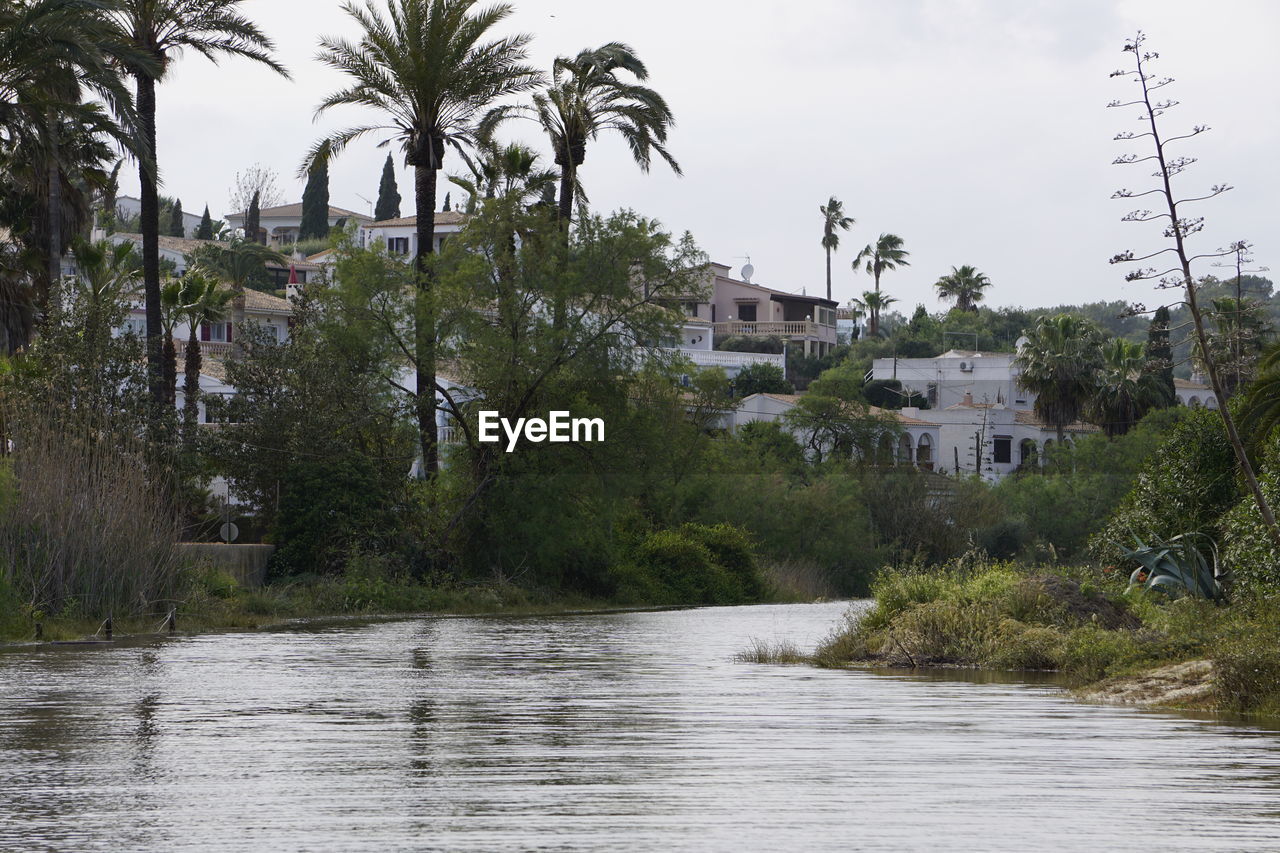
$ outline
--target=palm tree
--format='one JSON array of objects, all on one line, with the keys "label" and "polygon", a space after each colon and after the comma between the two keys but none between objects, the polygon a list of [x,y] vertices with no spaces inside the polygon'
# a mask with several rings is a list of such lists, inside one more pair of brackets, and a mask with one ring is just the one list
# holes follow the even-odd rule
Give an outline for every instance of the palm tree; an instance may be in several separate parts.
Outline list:
[{"label": "palm tree", "polygon": [[855,273],[865,261],[865,271],[873,277],[875,294],[881,293],[880,280],[883,272],[910,265],[906,259],[910,254],[903,246],[903,240],[899,236],[891,234],[882,234],[874,244],[869,244],[861,250],[852,263],[852,268]]},{"label": "palm tree", "polygon": [[476,118],[496,100],[537,86],[542,76],[524,63],[529,36],[520,34],[482,43],[486,34],[512,12],[506,3],[474,11],[475,0],[390,0],[387,18],[372,1],[363,10],[350,1],[343,7],[361,29],[359,42],[323,38],[321,62],[351,78],[350,86],[325,98],[316,114],[344,105],[371,108],[384,116],[384,123],[362,125],[339,131],[315,145],[302,168],[308,171],[317,160],[335,155],[357,138],[390,130],[415,172],[417,293],[415,303],[416,408],[424,471],[430,476],[437,472],[436,381],[437,320],[429,258],[434,250],[437,182],[447,145],[462,150],[474,137]]},{"label": "palm tree", "polygon": [[199,382],[203,359],[199,338],[199,331],[202,325],[223,322],[228,312],[228,307],[235,296],[235,292],[221,286],[217,275],[199,266],[188,268],[183,280],[189,289],[186,317],[188,332],[184,366],[184,402],[182,424],[183,442],[188,448],[192,446],[198,421],[200,387]]},{"label": "palm tree", "polygon": [[[137,297],[141,276],[132,244],[113,244],[108,241],[91,242],[75,239],[71,248],[78,274],[72,281],[76,291],[75,302],[84,307],[84,320],[82,333],[88,345],[84,351],[94,358],[103,351],[106,339],[113,335],[117,308]],[[96,376],[100,365],[94,361],[81,366],[88,376]]]},{"label": "palm tree", "polygon": [[866,291],[860,299],[856,297],[850,300],[850,307],[860,315],[868,317],[868,335],[873,338],[879,336],[879,323],[881,311],[899,300],[893,297],[874,291]]},{"label": "palm tree", "polygon": [[554,187],[557,180],[556,171],[541,168],[538,154],[526,146],[516,143],[500,146],[490,141],[477,147],[479,156],[471,161],[472,178],[449,175],[449,181],[468,193],[466,212],[471,215],[477,211],[481,199],[510,198],[521,204],[536,202],[544,195],[548,187]]},{"label": "palm tree", "polygon": [[983,300],[985,289],[991,286],[991,282],[986,275],[979,272],[974,267],[966,265],[958,268],[953,266],[951,273],[940,278],[935,285],[942,300],[955,300],[955,310],[978,312],[977,303]]},{"label": "palm tree", "polygon": [[[1209,349],[1217,364],[1224,398],[1229,399],[1253,378],[1260,357],[1274,331],[1266,312],[1255,302],[1247,298],[1224,297],[1212,300],[1212,312],[1204,312],[1213,316],[1214,330],[1208,336]],[[1197,341],[1192,347],[1192,359],[1199,371],[1207,372],[1202,348]]]},{"label": "palm tree", "polygon": [[275,249],[252,240],[237,238],[224,245],[210,245],[201,247],[190,259],[203,266],[211,273],[218,275],[231,286],[232,321],[235,332],[232,337],[231,358],[239,356],[242,344],[239,333],[245,322],[245,291],[253,281],[262,277],[267,263],[282,265],[288,263],[288,259]]},{"label": "palm tree", "polygon": [[162,379],[162,322],[159,247],[158,154],[156,150],[156,84],[162,81],[172,61],[187,48],[215,62],[223,55],[244,57],[263,64],[288,78],[288,72],[270,56],[274,46],[252,21],[238,12],[242,0],[116,0],[110,13],[124,41],[145,57],[145,62],[128,61],[123,67],[136,80],[136,106],[143,142],[150,156],[140,158],[140,223],[146,316],[147,350],[152,399],[157,405],[163,401],[165,391]]},{"label": "palm tree", "polygon": [[[844,215],[842,202],[832,196],[826,205],[820,206],[819,210],[823,217],[823,236],[821,242],[826,254],[826,298],[831,301],[832,295],[831,254],[838,249],[840,240],[838,232],[842,230],[847,231],[856,223],[854,219]],[[879,290],[877,277],[876,291]],[[854,263],[856,269],[857,263],[856,259]]]},{"label": "palm tree", "polygon": [[1061,314],[1052,317],[1040,316],[1013,363],[1021,371],[1017,381],[1026,390],[1036,395],[1034,410],[1041,420],[1055,427],[1059,447],[1063,442],[1065,426],[1079,420],[1097,388],[1099,374],[1102,368],[1102,335],[1095,325],[1074,315]]},{"label": "palm tree", "polygon": [[[533,96],[533,115],[550,139],[556,165],[560,167],[559,218],[566,226],[572,217],[574,198],[583,197],[578,172],[585,159],[587,145],[605,131],[616,131],[624,138],[636,163],[643,172],[649,172],[654,151],[680,176],[683,170],[666,148],[667,135],[676,122],[669,107],[659,92],[641,84],[648,79],[647,68],[629,45],[612,41],[594,49],[583,49],[574,58],[556,57],[549,86]],[[621,71],[628,74],[638,82],[629,82],[619,76]],[[502,118],[501,111],[488,121]]]},{"label": "palm tree", "polygon": [[1087,408],[1089,417],[1111,437],[1125,434],[1149,411],[1162,405],[1166,398],[1160,373],[1150,370],[1144,345],[1117,338],[1103,344],[1101,365],[1094,394]]},{"label": "palm tree", "polygon": [[177,328],[185,319],[190,307],[187,301],[190,297],[190,291],[184,278],[169,280],[161,289],[162,329],[164,340],[162,347],[162,374],[165,387],[165,399],[167,404],[172,406],[176,399],[177,373],[177,356],[175,338]]}]

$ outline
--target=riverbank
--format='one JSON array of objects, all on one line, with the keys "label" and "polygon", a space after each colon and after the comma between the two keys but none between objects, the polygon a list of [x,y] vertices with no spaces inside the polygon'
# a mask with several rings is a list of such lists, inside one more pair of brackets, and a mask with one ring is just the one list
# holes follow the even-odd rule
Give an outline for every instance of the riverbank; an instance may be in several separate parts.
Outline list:
[{"label": "riverbank", "polygon": [[792,648],[760,644],[744,653],[741,659],[764,662],[807,663],[822,667],[957,667],[1060,672],[1082,700],[1170,708],[1280,715],[1280,607],[1269,598],[1222,604],[1190,598],[1171,600],[1137,590],[1127,590],[1127,579],[1095,568],[1025,567],[1012,564],[960,564],[942,570],[898,569],[883,571],[873,585],[874,605],[862,614],[851,613],[812,654]]},{"label": "riverbank", "polygon": [[[454,615],[506,614],[527,615],[647,610],[715,603],[699,601],[648,600],[642,597],[596,597],[558,590],[535,589],[508,582],[429,584],[365,569],[355,563],[339,576],[300,576],[259,586],[243,585],[226,572],[206,567],[188,571],[180,599],[152,607],[143,615],[116,615],[111,619],[110,634],[115,638],[169,634],[168,609],[173,608],[177,633],[186,635],[226,631],[267,629],[293,623],[319,623],[327,620],[393,618],[427,614]],[[82,641],[107,636],[106,616],[87,617],[72,613],[52,614],[18,604],[0,588],[0,644]],[[756,603],[792,603],[828,597],[824,589],[797,582],[794,567],[764,565]]]}]

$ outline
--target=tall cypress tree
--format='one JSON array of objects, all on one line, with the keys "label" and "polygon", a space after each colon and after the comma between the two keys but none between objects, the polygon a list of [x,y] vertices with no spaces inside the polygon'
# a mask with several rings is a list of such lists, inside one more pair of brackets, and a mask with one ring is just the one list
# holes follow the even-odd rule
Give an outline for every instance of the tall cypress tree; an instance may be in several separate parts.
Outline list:
[{"label": "tall cypress tree", "polygon": [[213,240],[213,227],[209,207],[206,205],[199,225],[196,232],[195,239],[206,240]]},{"label": "tall cypress tree", "polygon": [[397,187],[392,156],[388,154],[384,166],[379,188],[378,198],[374,213],[375,219],[379,221],[400,218],[400,209],[401,197]]},{"label": "tall cypress tree", "polygon": [[443,203],[442,210],[444,212],[452,212],[451,201],[451,194],[447,192]]},{"label": "tall cypress tree", "polygon": [[172,237],[185,238],[185,220],[183,212],[181,200],[177,199],[172,206],[167,234]]},{"label": "tall cypress tree", "polygon": [[298,238],[302,240],[327,238],[329,233],[329,177],[327,161],[321,160],[310,170],[302,201],[302,215]]},{"label": "tall cypress tree", "polygon": [[245,220],[245,239],[251,242],[261,242],[260,237],[260,191],[255,191],[250,202],[250,205]]},{"label": "tall cypress tree", "polygon": [[1172,405],[1176,400],[1173,372],[1173,357],[1169,331],[1170,313],[1167,306],[1161,306],[1154,313],[1149,327],[1147,349],[1147,369],[1160,377],[1162,385],[1165,389],[1166,405]]}]

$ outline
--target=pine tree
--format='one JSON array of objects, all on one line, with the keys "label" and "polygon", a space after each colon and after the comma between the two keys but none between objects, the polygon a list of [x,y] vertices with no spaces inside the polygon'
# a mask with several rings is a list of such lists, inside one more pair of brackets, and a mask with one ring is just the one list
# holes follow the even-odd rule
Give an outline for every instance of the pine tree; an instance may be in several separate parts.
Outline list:
[{"label": "pine tree", "polygon": [[299,235],[299,240],[320,239],[328,238],[329,231],[329,177],[327,161],[321,160],[310,170],[302,201],[302,214]]},{"label": "pine tree", "polygon": [[183,212],[181,200],[179,199],[174,202],[171,210],[168,230],[167,232],[168,236],[182,238],[186,238],[185,225],[185,220]]},{"label": "pine tree", "polygon": [[250,202],[249,208],[245,220],[245,239],[251,242],[261,242],[260,237],[260,208],[259,204],[260,192],[255,191]]},{"label": "pine tree", "polygon": [[401,197],[397,187],[392,156],[389,154],[384,165],[375,212],[375,219],[380,221],[399,218]]},{"label": "pine tree", "polygon": [[206,205],[199,225],[195,234],[196,239],[205,240],[211,240],[214,238],[213,231],[213,226],[209,208]]},{"label": "pine tree", "polygon": [[1172,405],[1176,400],[1173,372],[1172,350],[1169,331],[1170,313],[1167,306],[1161,306],[1154,312],[1149,328],[1147,350],[1147,369],[1160,377],[1167,401],[1166,405]]}]

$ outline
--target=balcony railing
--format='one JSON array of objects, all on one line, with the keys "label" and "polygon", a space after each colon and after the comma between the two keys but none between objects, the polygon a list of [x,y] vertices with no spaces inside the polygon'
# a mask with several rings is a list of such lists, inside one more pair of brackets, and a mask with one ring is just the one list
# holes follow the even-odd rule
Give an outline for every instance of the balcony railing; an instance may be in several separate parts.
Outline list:
[{"label": "balcony railing", "polygon": [[711,366],[744,367],[754,364],[773,364],[784,368],[784,358],[782,354],[738,352],[681,348],[680,353],[698,366]]},{"label": "balcony railing", "polygon": [[438,426],[438,442],[442,445],[451,445],[463,443],[463,432],[459,427],[452,425]]},{"label": "balcony railing", "polygon": [[[200,341],[202,355],[209,356],[223,357],[231,353],[232,344],[227,342],[211,341]],[[182,348],[177,351],[182,352],[186,344],[182,342]]]},{"label": "balcony railing", "polygon": [[836,327],[827,326],[811,321],[732,321],[713,323],[713,333],[717,335],[746,336],[769,336],[788,337],[833,338]]}]

